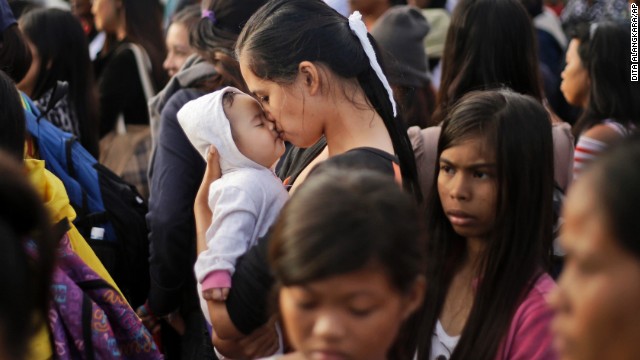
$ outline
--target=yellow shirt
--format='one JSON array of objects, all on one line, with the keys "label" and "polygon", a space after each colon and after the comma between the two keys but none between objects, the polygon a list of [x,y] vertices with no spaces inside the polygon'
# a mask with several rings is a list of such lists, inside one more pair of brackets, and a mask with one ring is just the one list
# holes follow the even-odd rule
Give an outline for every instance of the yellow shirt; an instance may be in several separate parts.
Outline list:
[{"label": "yellow shirt", "polygon": [[[68,233],[71,246],[74,252],[78,254],[81,259],[102,278],[122,294],[112,278],[88,244],[72,223],[76,217],[76,213],[70,204],[69,199],[63,184],[55,175],[45,169],[43,160],[25,159],[24,163],[28,173],[28,178],[39,194],[50,214],[52,223],[57,223],[66,217],[68,219],[71,227]],[[44,323],[41,328],[32,340],[29,348],[30,352],[28,359],[33,360],[50,359],[53,355],[49,332]]]}]

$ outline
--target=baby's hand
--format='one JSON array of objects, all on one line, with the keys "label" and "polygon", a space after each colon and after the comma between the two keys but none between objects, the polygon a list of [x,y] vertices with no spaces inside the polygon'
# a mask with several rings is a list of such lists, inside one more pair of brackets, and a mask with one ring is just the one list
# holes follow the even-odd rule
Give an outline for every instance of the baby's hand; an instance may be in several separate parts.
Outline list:
[{"label": "baby's hand", "polygon": [[229,292],[229,288],[211,288],[213,289],[204,290],[202,295],[205,300],[216,301],[224,301],[227,299]]}]

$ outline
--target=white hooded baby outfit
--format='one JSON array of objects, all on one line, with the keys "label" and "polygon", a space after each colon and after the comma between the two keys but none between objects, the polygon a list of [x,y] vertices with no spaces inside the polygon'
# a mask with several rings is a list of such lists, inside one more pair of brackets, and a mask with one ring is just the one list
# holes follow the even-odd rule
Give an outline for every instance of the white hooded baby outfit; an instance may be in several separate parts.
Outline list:
[{"label": "white hooded baby outfit", "polygon": [[[242,93],[237,88],[227,87],[221,90],[203,96],[184,105],[177,115],[180,124],[191,143],[206,161],[209,145],[213,144],[219,153],[222,177],[211,184],[209,191],[208,203],[213,215],[212,223],[206,233],[206,238],[208,249],[199,255],[195,265],[195,270],[199,291],[206,288],[231,287],[231,276],[234,272],[236,259],[242,255],[262,237],[274,222],[284,204],[289,198],[284,186],[271,169],[267,169],[244,156],[238,149],[232,137],[230,123],[223,110],[223,95],[228,92]],[[204,314],[208,314],[206,303],[200,298]]]}]

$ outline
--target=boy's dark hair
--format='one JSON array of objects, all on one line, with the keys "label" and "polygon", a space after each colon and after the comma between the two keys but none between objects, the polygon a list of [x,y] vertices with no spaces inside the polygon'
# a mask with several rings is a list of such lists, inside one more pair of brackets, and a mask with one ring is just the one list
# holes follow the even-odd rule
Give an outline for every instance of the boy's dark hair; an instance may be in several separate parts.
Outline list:
[{"label": "boy's dark hair", "polygon": [[402,292],[408,291],[415,280],[422,272],[424,257],[416,206],[411,196],[404,192],[390,175],[367,169],[352,169],[324,166],[309,177],[283,209],[274,226],[269,246],[269,261],[277,281],[284,286],[300,285],[357,270],[373,262],[382,266],[396,289]]},{"label": "boy's dark hair", "polygon": [[[517,308],[537,279],[550,253],[552,239],[553,146],[549,115],[537,99],[505,89],[468,93],[451,110],[444,122],[438,144],[438,157],[445,150],[470,139],[484,139],[488,151],[495,153],[496,171],[496,201],[494,230],[488,236],[485,251],[481,258],[481,281],[475,293],[474,303],[457,346],[450,359],[472,359],[485,360],[494,359],[501,343],[506,336]],[[416,332],[418,345],[418,359],[428,359],[431,349],[431,339],[453,277],[466,257],[466,240],[455,232],[442,207],[438,186],[439,161],[437,162],[433,187],[427,202],[427,293],[419,328]]]},{"label": "boy's dark hair", "polygon": [[452,106],[468,91],[498,88],[506,86],[521,94],[529,95],[542,102],[543,96],[538,64],[537,44],[532,23],[528,13],[519,0],[461,0],[452,14],[450,27],[447,34],[445,50],[442,59],[442,78],[435,111],[431,121],[434,125],[440,123],[446,116]]},{"label": "boy's dark hair", "polygon": [[[252,72],[261,78],[283,84],[290,84],[295,78],[301,61],[310,61],[324,66],[343,79],[357,79],[369,103],[381,117],[392,141],[394,150],[399,159],[404,187],[415,195],[418,200],[422,198],[418,184],[414,154],[404,126],[393,114],[392,105],[387,92],[371,65],[361,43],[349,27],[347,19],[338,13],[321,0],[271,0],[250,18],[239,37],[236,47],[237,58],[243,53],[250,59],[249,66]],[[375,40],[368,34],[369,40],[374,48],[377,59],[381,58]]]},{"label": "boy's dark hair", "polygon": [[22,161],[24,157],[24,150],[26,134],[26,127],[24,111],[22,106],[21,99],[15,84],[4,72],[0,70],[0,149],[5,151],[18,161]]}]

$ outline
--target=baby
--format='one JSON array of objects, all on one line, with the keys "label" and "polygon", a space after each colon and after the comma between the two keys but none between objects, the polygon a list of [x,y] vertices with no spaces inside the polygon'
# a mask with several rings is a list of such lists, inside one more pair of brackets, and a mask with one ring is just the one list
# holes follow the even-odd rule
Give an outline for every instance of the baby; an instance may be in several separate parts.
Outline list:
[{"label": "baby", "polygon": [[213,144],[219,153],[222,177],[211,184],[208,200],[213,216],[212,223],[206,233],[207,249],[199,255],[195,265],[195,271],[202,297],[207,300],[225,301],[228,294],[236,259],[242,255],[262,237],[273,223],[288,198],[288,193],[271,168],[285,151],[285,146],[273,123],[267,120],[258,102],[250,96],[233,87],[227,87],[187,103],[177,114],[178,120],[189,140],[206,161],[208,147]]}]

